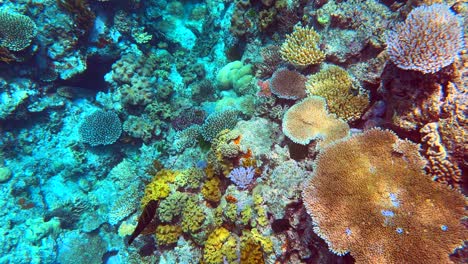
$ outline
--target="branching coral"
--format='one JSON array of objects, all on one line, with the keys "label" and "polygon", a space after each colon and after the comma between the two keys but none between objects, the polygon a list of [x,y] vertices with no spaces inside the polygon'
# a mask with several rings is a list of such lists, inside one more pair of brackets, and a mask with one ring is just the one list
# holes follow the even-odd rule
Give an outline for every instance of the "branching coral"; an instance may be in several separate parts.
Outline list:
[{"label": "branching coral", "polygon": [[387,39],[387,50],[391,59],[399,68],[409,70],[414,70],[426,73],[434,73],[438,71],[442,68],[451,64],[463,47],[463,34],[462,19],[452,11],[448,5],[444,4],[436,4],[429,6],[423,6],[413,9],[404,22],[396,26],[395,31],[390,32]]},{"label": "branching coral", "polygon": [[319,45],[320,37],[314,29],[310,28],[304,28],[300,26],[295,26],[293,32],[289,35],[286,36],[286,40],[282,45],[280,51],[283,60],[298,66],[305,66],[317,64],[321,63],[325,58],[325,53],[319,49]]},{"label": "branching coral", "polygon": [[294,142],[298,144],[306,145],[312,140],[317,139],[321,140],[320,144],[323,146],[348,135],[349,130],[349,126],[344,122],[327,113],[325,106],[325,101],[322,97],[313,96],[305,99],[294,105],[289,109],[286,112],[283,118],[282,127],[283,133]]},{"label": "branching coral", "polygon": [[304,203],[315,224],[315,232],[327,241],[331,250],[338,254],[344,254],[349,251],[356,261],[362,263],[416,263],[423,259],[428,263],[450,263],[448,255],[468,238],[468,232],[459,220],[465,216],[466,199],[459,193],[431,180],[423,171],[424,161],[419,155],[417,146],[408,141],[402,142],[393,132],[373,129],[331,145],[319,154],[313,176],[303,191]]},{"label": "branching coral", "polygon": [[363,112],[367,107],[369,103],[367,96],[355,95],[351,92],[352,85],[352,81],[348,73],[343,69],[337,66],[332,66],[323,70],[318,73],[309,77],[306,86],[310,94],[320,96],[326,99],[329,112],[333,113],[344,120],[351,121],[358,119],[363,113]]}]

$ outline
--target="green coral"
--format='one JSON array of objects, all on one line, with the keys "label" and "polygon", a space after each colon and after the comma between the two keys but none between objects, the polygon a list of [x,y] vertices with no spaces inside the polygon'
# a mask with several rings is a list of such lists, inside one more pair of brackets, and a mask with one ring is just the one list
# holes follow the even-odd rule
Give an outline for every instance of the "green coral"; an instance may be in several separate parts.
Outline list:
[{"label": "green coral", "polygon": [[204,174],[202,170],[197,168],[189,168],[189,169],[182,171],[181,172],[176,178],[175,183],[176,185],[181,187],[195,189],[200,187],[201,182],[204,178]]},{"label": "green coral", "polygon": [[205,220],[205,213],[201,207],[200,207],[198,199],[192,195],[187,201],[183,210],[182,215],[182,219],[181,223],[182,229],[185,233],[189,233],[193,234],[197,232],[201,229],[202,225]]},{"label": "green coral", "polygon": [[206,181],[201,190],[201,192],[205,200],[216,203],[220,201],[222,195],[219,187],[220,185],[220,180],[216,177],[214,177]]},{"label": "green coral", "polygon": [[160,245],[167,245],[176,243],[179,237],[182,233],[182,230],[180,226],[174,225],[160,225],[156,228],[156,232],[155,234],[157,239],[157,243]]},{"label": "green coral", "polygon": [[187,200],[188,198],[188,194],[176,191],[170,194],[167,198],[161,201],[159,206],[158,209],[158,213],[159,219],[163,222],[170,222],[176,217],[180,216]]}]

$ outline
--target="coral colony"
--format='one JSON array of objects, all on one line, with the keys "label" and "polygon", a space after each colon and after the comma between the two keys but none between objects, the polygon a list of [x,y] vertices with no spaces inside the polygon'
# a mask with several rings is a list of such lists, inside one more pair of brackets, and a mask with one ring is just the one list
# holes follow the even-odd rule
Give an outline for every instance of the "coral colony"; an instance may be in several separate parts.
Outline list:
[{"label": "coral colony", "polygon": [[0,216],[0,263],[24,264],[129,264],[152,263],[175,264],[298,264],[303,263],[424,264],[467,263],[468,259],[468,119],[468,36],[468,2],[455,0],[259,0],[124,0],[0,0],[0,199],[3,210]]}]

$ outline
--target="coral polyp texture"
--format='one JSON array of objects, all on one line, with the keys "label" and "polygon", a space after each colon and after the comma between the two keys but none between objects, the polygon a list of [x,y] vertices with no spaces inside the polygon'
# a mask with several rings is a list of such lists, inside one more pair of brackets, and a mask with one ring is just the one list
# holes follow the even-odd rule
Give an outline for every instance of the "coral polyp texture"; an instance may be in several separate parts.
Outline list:
[{"label": "coral polyp texture", "polygon": [[287,110],[283,117],[282,126],[283,133],[295,143],[305,145],[309,143],[313,140],[319,140],[321,146],[327,145],[334,141],[347,136],[349,132],[349,126],[343,121],[328,113],[326,107],[325,101],[323,98],[316,96],[311,96],[297,103]]},{"label": "coral polyp texture", "polygon": [[455,14],[447,4],[434,4],[430,6],[421,6],[416,8],[411,11],[405,21],[396,25],[394,30],[389,32],[387,39],[387,50],[392,61],[401,69],[419,71],[426,74],[438,72],[442,68],[451,64],[457,56],[464,46],[463,39],[463,21],[461,16]]},{"label": "coral polyp texture", "polygon": [[307,80],[305,76],[298,72],[283,68],[277,70],[273,75],[270,81],[270,88],[273,94],[274,94],[280,98],[296,100],[306,97],[306,88],[305,84]]},{"label": "coral polyp texture", "polygon": [[281,46],[280,53],[283,59],[284,60],[294,65],[299,66],[307,66],[321,63],[325,58],[325,53],[319,49],[320,36],[317,33],[313,28],[303,27],[299,26],[295,26],[293,32],[285,37],[287,38]]},{"label": "coral polyp texture", "polygon": [[79,128],[79,131],[82,141],[91,145],[92,146],[104,145],[108,145],[114,143],[120,137],[122,130],[122,125],[120,120],[118,116],[115,112],[98,110],[92,114],[85,117],[85,119]]},{"label": "coral polyp texture", "polygon": [[373,129],[338,142],[325,149],[319,154],[313,175],[303,191],[304,203],[313,220],[315,232],[325,239],[333,252],[341,255],[349,252],[360,263],[417,263],[422,259],[428,263],[451,263],[448,256],[468,238],[468,231],[461,223],[462,218],[466,216],[465,208],[467,204],[463,195],[458,192],[431,180],[423,171],[425,162],[418,153],[418,146],[410,141],[400,139],[392,132],[387,130]]},{"label": "coral polyp texture", "polygon": [[354,95],[352,91],[352,81],[350,76],[345,70],[337,66],[330,66],[329,68],[322,70],[318,73],[310,76],[306,84],[307,89],[310,94],[320,96],[326,99],[329,112],[335,114],[340,118],[346,121],[352,121],[360,118],[369,103],[369,100],[366,95]]},{"label": "coral polyp texture", "polygon": [[20,51],[28,47],[31,43],[32,39],[36,36],[37,32],[37,28],[35,22],[29,17],[21,14],[5,11],[0,11],[0,47],[4,47],[11,51]]}]

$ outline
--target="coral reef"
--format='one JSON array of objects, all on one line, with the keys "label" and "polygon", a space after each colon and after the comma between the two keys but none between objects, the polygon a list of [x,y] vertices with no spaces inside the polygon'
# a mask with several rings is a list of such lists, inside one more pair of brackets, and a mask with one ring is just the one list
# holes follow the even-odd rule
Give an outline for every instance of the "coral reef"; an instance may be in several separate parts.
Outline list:
[{"label": "coral reef", "polygon": [[289,99],[295,100],[304,98],[306,95],[306,87],[305,85],[307,78],[301,74],[295,71],[291,71],[287,69],[279,69],[275,71],[269,83],[271,92],[280,98]]}]

